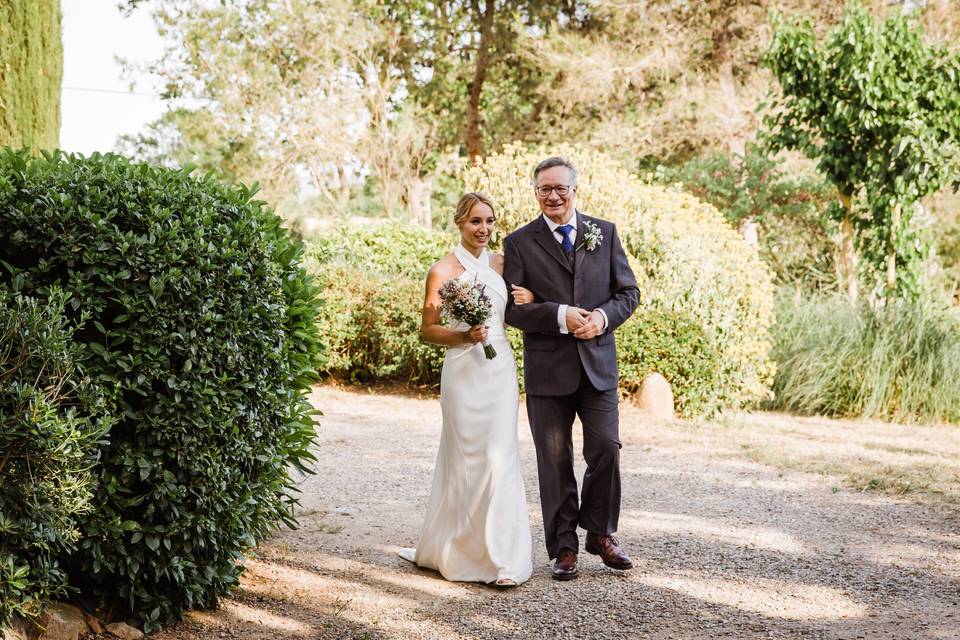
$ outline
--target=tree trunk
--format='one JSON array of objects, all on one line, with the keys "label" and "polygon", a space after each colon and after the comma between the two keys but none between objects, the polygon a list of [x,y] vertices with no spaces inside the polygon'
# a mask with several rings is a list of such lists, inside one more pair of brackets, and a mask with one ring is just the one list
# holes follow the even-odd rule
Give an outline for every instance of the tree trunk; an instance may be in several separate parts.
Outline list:
[{"label": "tree trunk", "polygon": [[433,177],[430,177],[413,179],[410,186],[409,200],[408,204],[409,208],[410,219],[414,224],[418,224],[427,229],[432,229],[432,217],[431,198]]},{"label": "tree trunk", "polygon": [[841,248],[841,259],[846,291],[851,302],[856,302],[858,297],[857,260],[854,244],[852,201],[851,195],[841,193],[839,197],[845,213],[841,226],[842,233]]},{"label": "tree trunk", "polygon": [[895,206],[892,215],[890,225],[886,263],[886,297],[888,302],[892,302],[895,296],[896,290],[896,240],[899,229],[901,218],[901,203],[898,202]]},{"label": "tree trunk", "polygon": [[350,198],[350,188],[347,180],[346,169],[341,165],[337,165],[337,172],[339,185],[338,200],[337,205],[338,209],[337,213],[341,214],[346,211]]},{"label": "tree trunk", "polygon": [[480,25],[480,35],[476,55],[474,74],[473,78],[469,85],[467,112],[466,143],[468,158],[472,164],[476,164],[476,158],[481,154],[480,141],[480,102],[483,86],[488,72],[494,13],[495,13],[495,0],[486,0],[482,14],[477,0],[472,0],[471,5]]}]

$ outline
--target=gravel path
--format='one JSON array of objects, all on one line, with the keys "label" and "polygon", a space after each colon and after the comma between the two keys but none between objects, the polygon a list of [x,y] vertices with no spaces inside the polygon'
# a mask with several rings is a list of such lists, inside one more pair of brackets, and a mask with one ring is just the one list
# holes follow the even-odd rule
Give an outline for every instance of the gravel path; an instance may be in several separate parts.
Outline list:
[{"label": "gravel path", "polygon": [[841,489],[827,477],[766,466],[745,459],[714,432],[686,423],[652,424],[627,405],[621,407],[623,503],[620,536],[637,566],[626,574],[606,569],[594,556],[581,555],[581,577],[565,584],[551,580],[543,544],[533,448],[525,416],[521,416],[520,444],[535,550],[533,579],[515,590],[501,591],[481,585],[449,583],[396,557],[399,547],[414,545],[428,496],[440,427],[439,403],[432,397],[414,398],[319,387],[313,398],[322,411],[317,473],[303,481],[301,530],[280,532],[251,559],[241,589],[214,612],[191,612],[187,620],[151,636],[154,640],[376,638],[470,639],[489,638],[671,638],[960,639],[960,520],[952,510]]}]

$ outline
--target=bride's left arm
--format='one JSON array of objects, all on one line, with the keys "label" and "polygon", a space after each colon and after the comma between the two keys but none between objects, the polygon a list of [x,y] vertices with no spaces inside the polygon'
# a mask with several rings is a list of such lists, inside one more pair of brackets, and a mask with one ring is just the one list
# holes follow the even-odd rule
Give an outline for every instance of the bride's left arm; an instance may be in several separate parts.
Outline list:
[{"label": "bride's left arm", "polygon": [[[512,298],[515,305],[520,305],[530,303],[535,301],[535,296],[530,290],[522,286],[510,283],[507,283],[510,289],[509,294]],[[503,271],[504,259],[502,254],[492,254],[491,259],[491,267],[499,274],[503,277]]]}]

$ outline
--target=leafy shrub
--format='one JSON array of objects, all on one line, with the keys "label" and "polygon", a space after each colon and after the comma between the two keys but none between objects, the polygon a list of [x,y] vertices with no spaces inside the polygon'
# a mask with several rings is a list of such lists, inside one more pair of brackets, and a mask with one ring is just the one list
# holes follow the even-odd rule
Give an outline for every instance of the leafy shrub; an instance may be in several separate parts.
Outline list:
[{"label": "leafy shrub", "polygon": [[[717,360],[718,366],[697,367],[698,374],[670,380],[675,396],[692,399],[684,408],[688,413],[746,406],[768,398],[775,368],[770,357],[770,326],[773,320],[773,287],[771,274],[754,249],[746,244],[715,208],[688,195],[644,184],[606,155],[574,146],[527,150],[516,143],[464,171],[465,189],[483,191],[491,196],[501,214],[498,229],[501,236],[539,215],[531,185],[532,168],[548,154],[569,157],[579,169],[578,209],[616,223],[627,252],[631,254],[641,293],[639,310],[618,333],[625,336],[643,317],[653,314],[658,318],[683,318],[700,329],[653,332],[648,345],[639,330],[630,345],[634,352],[619,348],[621,362],[645,362],[642,352],[699,353],[703,362]],[[627,366],[621,373],[621,385],[632,390],[651,369]],[[672,348],[664,349],[663,336],[677,336]],[[679,363],[664,368],[680,371]]]},{"label": "leafy shrub", "polygon": [[898,303],[885,309],[873,310],[866,304],[854,304],[842,295],[804,296],[795,291],[785,290],[777,298],[777,323],[774,329],[774,353],[778,366],[774,387],[774,407],[800,412],[840,416],[873,417],[899,421],[960,422],[960,318],[956,310],[931,303]]},{"label": "leafy shrub", "polygon": [[80,534],[75,518],[89,512],[93,481],[89,468],[94,461],[97,439],[110,424],[102,415],[95,421],[84,416],[97,413],[94,400],[83,396],[73,361],[77,352],[63,314],[64,297],[54,292],[45,306],[30,298],[14,297],[0,286],[0,630],[15,615],[31,619],[39,615],[49,600],[66,594],[66,575],[59,560],[73,549]]},{"label": "leafy shrub", "polygon": [[676,185],[697,198],[716,207],[735,228],[745,221],[757,222],[760,254],[780,283],[794,283],[812,290],[836,286],[836,269],[834,264],[835,244],[832,237],[838,230],[838,226],[826,213],[829,202],[835,198],[835,189],[822,179],[795,172],[788,174],[778,162],[768,157],[756,146],[750,146],[744,156],[717,153],[701,158],[696,158],[678,166],[658,168],[653,177],[659,184]]},{"label": "leafy shrub", "polygon": [[[320,370],[324,373],[353,382],[364,383],[376,380],[389,380],[432,386],[439,384],[444,352],[442,348],[422,341],[419,334],[426,273],[431,265],[451,250],[458,239],[454,235],[390,222],[372,226],[342,228],[312,240],[307,259],[321,286],[323,303],[318,316],[324,350]],[[522,347],[520,334],[511,330],[509,335],[520,367]]]},{"label": "leafy shrub", "polygon": [[43,299],[55,284],[71,295],[67,311],[72,319],[88,313],[90,319],[77,334],[77,360],[116,418],[97,468],[96,512],[84,519],[78,551],[71,560],[70,581],[116,611],[124,609],[149,630],[178,616],[185,608],[210,607],[235,584],[243,554],[282,523],[293,525],[294,482],[289,467],[305,471],[314,437],[313,412],[304,394],[315,377],[318,348],[314,286],[300,265],[301,247],[292,243],[275,215],[247,189],[228,187],[215,180],[130,162],[113,154],[86,157],[49,154],[31,160],[25,152],[0,151],[0,250],[0,279],[16,289]]},{"label": "leafy shrub", "polygon": [[322,330],[324,349],[321,371],[357,383],[379,380],[396,380],[429,385],[438,384],[443,355],[440,348],[422,341],[419,336],[421,317],[423,283],[413,278],[367,271],[355,266],[330,264],[318,273],[318,280],[325,293],[318,320]]},{"label": "leafy shrub", "polygon": [[713,387],[719,380],[718,373],[722,366],[719,352],[696,321],[678,312],[654,309],[639,315],[617,331],[618,361],[621,379],[621,391],[629,395],[639,391],[640,383],[649,372],[658,372],[670,381],[675,394],[674,401],[678,413],[682,415],[696,415],[714,412],[717,408],[717,398],[723,395],[721,390]]}]

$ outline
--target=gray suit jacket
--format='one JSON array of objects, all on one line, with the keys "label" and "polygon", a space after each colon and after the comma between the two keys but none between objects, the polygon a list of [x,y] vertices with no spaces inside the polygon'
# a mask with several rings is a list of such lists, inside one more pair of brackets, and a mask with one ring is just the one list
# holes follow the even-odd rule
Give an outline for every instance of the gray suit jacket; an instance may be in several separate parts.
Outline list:
[{"label": "gray suit jacket", "polygon": [[[570,264],[560,245],[541,216],[507,236],[504,241],[504,278],[507,283],[524,286],[534,293],[534,303],[515,305],[509,295],[505,322],[523,331],[525,389],[528,394],[554,396],[573,394],[579,385],[581,362],[592,385],[600,391],[617,388],[618,376],[614,331],[628,319],[639,303],[639,289],[613,223],[584,215],[578,211],[578,233],[574,264]],[[573,305],[589,310],[600,308],[606,313],[608,324],[604,333],[590,340],[578,340],[571,334],[560,334],[557,317],[559,304]],[[583,220],[600,227],[604,239],[592,252],[583,247]]]}]

